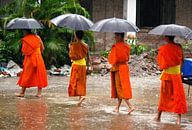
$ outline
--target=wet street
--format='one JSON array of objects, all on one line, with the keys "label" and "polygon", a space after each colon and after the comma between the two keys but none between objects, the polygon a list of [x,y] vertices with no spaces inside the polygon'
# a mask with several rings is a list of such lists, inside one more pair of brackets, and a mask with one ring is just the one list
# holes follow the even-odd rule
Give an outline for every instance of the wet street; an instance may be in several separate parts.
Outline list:
[{"label": "wet street", "polygon": [[[145,77],[131,77],[133,96],[132,103],[136,106],[136,110],[131,115],[127,115],[127,107],[124,101],[121,107],[119,114],[112,112],[115,106],[117,101],[110,98],[110,83],[109,76],[105,76],[103,77],[94,75],[96,76],[88,76],[87,83],[87,96],[81,108],[76,106],[78,99],[77,97],[68,97],[67,91],[68,87],[69,77],[49,77],[49,86],[43,90],[43,98],[35,98],[36,90],[35,88],[27,89],[25,98],[17,98],[13,94],[19,92],[19,88],[16,84],[18,78],[0,78],[0,129],[3,130],[69,130],[137,130],[181,130],[179,129],[188,130],[192,130],[192,89],[190,92],[191,96],[187,96],[188,114],[182,115],[182,122],[181,126],[175,125],[177,115],[173,113],[163,113],[161,122],[153,121],[157,111],[157,106],[160,86],[160,82],[157,76]],[[185,91],[187,95],[188,86],[185,84]]]}]

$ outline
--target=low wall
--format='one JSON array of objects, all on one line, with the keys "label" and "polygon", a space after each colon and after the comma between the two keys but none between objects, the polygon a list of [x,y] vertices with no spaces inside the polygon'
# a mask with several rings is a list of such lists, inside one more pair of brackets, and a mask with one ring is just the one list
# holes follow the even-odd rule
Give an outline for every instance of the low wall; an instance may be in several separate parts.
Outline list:
[{"label": "low wall", "polygon": [[[155,48],[153,49],[157,48],[164,43],[163,38],[160,36],[149,35],[149,33],[148,35],[149,29],[143,29],[138,33],[137,34],[137,38],[139,42],[139,43],[148,45],[151,48]],[[112,33],[96,33],[94,34],[95,38],[95,49],[96,51],[100,51],[109,50],[115,41],[114,40],[114,34]]]}]

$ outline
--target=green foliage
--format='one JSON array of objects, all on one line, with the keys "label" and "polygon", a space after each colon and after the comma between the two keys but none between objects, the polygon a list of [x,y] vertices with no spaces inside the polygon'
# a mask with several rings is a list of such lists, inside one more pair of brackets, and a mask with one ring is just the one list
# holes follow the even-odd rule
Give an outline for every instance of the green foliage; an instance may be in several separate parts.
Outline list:
[{"label": "green foliage", "polygon": [[[16,62],[21,65],[22,64],[21,43],[21,39],[23,36],[23,34],[21,30],[12,30],[12,31],[4,29],[6,25],[11,19],[18,17],[23,17],[23,16],[28,18],[32,17],[36,19],[42,23],[45,27],[45,29],[40,30],[36,30],[36,32],[42,39],[44,43],[45,49],[43,55],[46,66],[49,68],[50,65],[55,65],[58,67],[63,65],[64,64],[70,64],[70,61],[68,55],[68,45],[70,42],[73,36],[74,31],[69,29],[63,28],[59,28],[55,27],[51,22],[50,24],[50,19],[51,19],[59,15],[67,13],[74,13],[84,15],[84,16],[89,18],[90,17],[87,11],[80,5],[78,0],[42,0],[42,2],[40,5],[37,1],[31,0],[13,0],[13,2],[5,6],[0,9],[0,15],[4,17],[3,18],[0,22],[0,27],[4,30],[0,31],[0,38],[5,45],[6,43],[6,50],[11,52],[11,58]],[[87,44],[89,44],[90,48],[94,48],[94,43],[93,34],[90,32],[86,32],[86,35],[84,39]],[[6,61],[10,59],[9,58],[4,56],[3,56]]]},{"label": "green foliage", "polygon": [[8,47],[5,42],[1,41],[0,42],[0,63],[3,62],[9,62],[7,61],[12,59],[11,56],[11,52],[8,48]]},{"label": "green foliage", "polygon": [[148,51],[148,46],[146,46],[146,45],[139,42],[137,38],[132,36],[133,37],[129,37],[128,35],[127,43],[130,44],[131,48],[131,55],[135,55],[133,54],[138,55],[139,55],[143,53]]},{"label": "green foliage", "polygon": [[153,62],[157,61],[156,60],[156,57],[158,53],[158,50],[156,49],[150,49],[149,54]]},{"label": "green foliage", "polygon": [[0,32],[0,62],[9,62],[7,61],[12,60],[17,61],[18,64],[22,65],[22,55],[20,49],[21,51],[21,37],[23,37],[19,34],[21,34],[21,31],[17,30],[18,31],[8,32],[5,30],[1,31]]},{"label": "green foliage", "polygon": [[192,40],[189,40],[185,43],[181,44],[183,49],[185,52],[190,52],[188,53],[192,54]]},{"label": "green foliage", "polygon": [[102,56],[106,58],[107,58],[110,52],[110,50],[104,50],[106,51],[101,51],[100,54],[100,56]]},{"label": "green foliage", "polygon": [[146,45],[140,44],[131,44],[131,55],[135,54],[138,55],[139,55],[147,51],[148,51],[148,47]]}]

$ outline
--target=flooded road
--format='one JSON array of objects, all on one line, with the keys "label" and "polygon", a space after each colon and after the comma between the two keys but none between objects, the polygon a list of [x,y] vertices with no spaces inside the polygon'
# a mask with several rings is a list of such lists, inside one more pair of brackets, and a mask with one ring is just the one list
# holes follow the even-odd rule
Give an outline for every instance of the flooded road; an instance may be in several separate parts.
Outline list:
[{"label": "flooded road", "polygon": [[[5,130],[75,130],[143,130],[181,130],[179,129],[188,130],[192,130],[192,89],[190,93],[191,97],[187,97],[188,113],[182,116],[182,126],[175,125],[177,115],[173,113],[163,113],[161,122],[157,122],[153,121],[157,111],[157,106],[159,94],[160,84],[158,77],[131,77],[133,96],[132,103],[136,106],[136,110],[131,115],[127,115],[127,107],[125,103],[122,104],[119,114],[113,112],[113,110],[117,101],[110,98],[110,83],[109,76],[99,77],[101,76],[88,76],[87,87],[87,95],[86,99],[82,105],[82,107],[77,107],[78,97],[73,97],[69,98],[67,93],[69,77],[49,77],[49,86],[43,90],[43,98],[35,98],[36,89],[27,89],[25,98],[18,98],[14,96],[14,93],[19,92],[19,88],[15,84],[19,78],[0,78],[0,129]],[[185,90],[187,94],[188,86],[185,86]]]}]

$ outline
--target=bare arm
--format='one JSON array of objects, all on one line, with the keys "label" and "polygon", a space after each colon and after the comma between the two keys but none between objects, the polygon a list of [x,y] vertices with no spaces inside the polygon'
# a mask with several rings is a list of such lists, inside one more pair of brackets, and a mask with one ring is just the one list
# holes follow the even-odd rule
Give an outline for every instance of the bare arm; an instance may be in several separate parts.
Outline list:
[{"label": "bare arm", "polygon": [[40,48],[41,52],[43,52],[45,48],[44,49],[44,45],[42,41],[41,42],[41,47]]},{"label": "bare arm", "polygon": [[91,64],[90,61],[89,48],[89,47],[86,43],[82,42],[82,43],[87,49],[87,54],[86,59],[88,68]]},{"label": "bare arm", "polygon": [[40,40],[40,48],[42,54],[45,48],[43,42],[39,36],[37,34],[37,36]]},{"label": "bare arm", "polygon": [[43,52],[45,48],[43,42],[39,36],[40,40],[40,49],[42,53],[43,53]]},{"label": "bare arm", "polygon": [[91,63],[90,58],[89,51],[89,47],[88,47],[87,60],[87,64],[88,68],[91,64],[90,61]]}]

